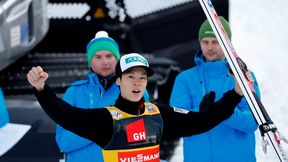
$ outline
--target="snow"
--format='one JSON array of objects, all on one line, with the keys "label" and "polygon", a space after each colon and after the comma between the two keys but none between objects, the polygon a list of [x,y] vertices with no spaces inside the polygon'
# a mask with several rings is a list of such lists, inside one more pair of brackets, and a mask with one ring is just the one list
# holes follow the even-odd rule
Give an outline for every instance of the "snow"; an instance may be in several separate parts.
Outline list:
[{"label": "snow", "polygon": [[[261,92],[261,99],[268,113],[282,134],[287,137],[288,132],[285,127],[288,123],[286,103],[288,98],[286,84],[288,81],[288,76],[286,70],[288,68],[287,57],[285,54],[288,49],[287,43],[288,41],[288,33],[287,31],[288,21],[287,17],[288,13],[286,6],[288,6],[288,1],[278,0],[273,1],[267,0],[258,0],[248,1],[234,0],[230,2],[230,21],[233,35],[232,38],[232,42],[239,56],[247,63],[248,67],[255,72]],[[271,150],[268,150],[269,153],[265,155],[262,150],[261,145],[261,138],[257,130],[257,145],[256,149],[257,161],[262,162],[266,162],[277,161],[277,160]],[[282,143],[283,147],[287,150],[287,143]]]},{"label": "snow", "polygon": [[[288,130],[284,128],[288,123],[288,109],[286,105],[288,98],[287,88],[286,83],[288,83],[288,76],[286,71],[288,68],[287,54],[288,48],[288,33],[287,29],[288,23],[288,11],[286,7],[288,7],[288,1],[282,0],[254,0],[250,1],[234,0],[230,2],[229,19],[232,31],[232,43],[238,54],[246,63],[251,70],[256,74],[257,79],[261,92],[261,100],[278,129],[284,136],[288,137]],[[257,130],[256,135],[256,156],[258,162],[274,162],[278,161],[271,148],[268,145],[268,153],[264,154],[262,150],[260,133]],[[170,162],[176,162],[183,161],[181,144],[176,150]],[[287,153],[288,144],[281,142]]]}]

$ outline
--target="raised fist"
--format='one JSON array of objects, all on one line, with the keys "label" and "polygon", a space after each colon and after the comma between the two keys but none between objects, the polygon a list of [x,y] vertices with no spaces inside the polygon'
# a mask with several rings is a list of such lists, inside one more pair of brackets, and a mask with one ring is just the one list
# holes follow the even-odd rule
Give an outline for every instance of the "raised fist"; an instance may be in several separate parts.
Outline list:
[{"label": "raised fist", "polygon": [[42,91],[44,89],[45,81],[46,81],[48,77],[48,72],[47,74],[44,70],[43,72],[43,69],[39,66],[35,67],[32,67],[30,71],[28,72],[27,77],[28,82],[39,91]]}]

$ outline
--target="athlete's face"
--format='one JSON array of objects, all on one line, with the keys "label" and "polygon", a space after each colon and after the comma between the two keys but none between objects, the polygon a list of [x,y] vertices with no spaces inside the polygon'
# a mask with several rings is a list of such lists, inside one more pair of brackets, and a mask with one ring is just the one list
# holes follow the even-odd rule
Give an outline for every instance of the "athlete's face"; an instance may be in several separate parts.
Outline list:
[{"label": "athlete's face", "polygon": [[217,39],[213,37],[205,37],[200,41],[200,45],[204,56],[207,62],[208,61],[215,61],[224,60],[225,58],[225,56],[222,50],[220,45],[219,44]]},{"label": "athlete's face", "polygon": [[143,96],[147,85],[148,79],[147,74],[144,68],[140,67],[134,67],[130,69],[127,72],[123,73],[121,77],[118,77],[116,81],[117,85],[119,85],[122,97],[130,101],[135,102],[139,101]]}]

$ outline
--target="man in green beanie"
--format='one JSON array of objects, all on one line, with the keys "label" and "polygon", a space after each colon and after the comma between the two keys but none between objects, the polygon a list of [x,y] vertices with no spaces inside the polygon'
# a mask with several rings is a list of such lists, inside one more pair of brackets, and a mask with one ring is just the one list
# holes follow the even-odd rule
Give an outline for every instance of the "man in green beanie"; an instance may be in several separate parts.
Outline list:
[{"label": "man in green beanie", "polygon": [[[205,112],[205,109],[200,109],[200,102],[203,96],[211,91],[216,92],[216,101],[223,96],[224,92],[234,86],[233,77],[229,74],[228,63],[216,37],[207,19],[200,27],[198,38],[201,49],[196,54],[194,59],[196,66],[182,72],[177,76],[174,85],[170,99],[170,105],[174,107],[179,107],[197,112]],[[184,154],[184,162],[245,162],[256,162],[255,151],[255,137],[254,133],[257,129],[257,125],[247,103],[246,99],[244,97],[241,102],[236,107],[232,116],[225,121],[206,133],[194,136],[184,138],[183,150]],[[223,17],[219,17],[222,24],[229,38],[231,39],[231,31],[229,23]],[[249,75],[255,79],[254,88],[259,96],[259,89],[254,75],[250,70]]]},{"label": "man in green beanie", "polygon": [[[116,64],[120,57],[119,48],[117,42],[113,38],[109,37],[107,31],[100,31],[96,33],[95,38],[91,40],[88,44],[86,49],[87,53],[88,64],[90,71],[86,80],[80,80],[75,82],[69,87],[64,95],[64,100],[74,106],[82,108],[88,108],[103,107],[113,105],[116,99],[120,93],[119,87],[115,84],[116,78],[114,75]],[[93,142],[77,135],[57,125],[56,132],[56,141],[61,151],[66,154],[66,162],[103,162],[102,152],[100,147]],[[148,94],[146,91],[145,96],[147,100]]]}]

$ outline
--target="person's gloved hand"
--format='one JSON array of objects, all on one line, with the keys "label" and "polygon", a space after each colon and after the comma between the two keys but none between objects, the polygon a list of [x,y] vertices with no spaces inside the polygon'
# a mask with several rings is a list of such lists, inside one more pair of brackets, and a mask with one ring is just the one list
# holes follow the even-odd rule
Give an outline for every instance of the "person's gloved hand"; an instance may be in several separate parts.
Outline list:
[{"label": "person's gloved hand", "polygon": [[201,103],[200,104],[199,111],[201,112],[205,112],[210,108],[211,108],[215,100],[216,95],[214,91],[211,91],[205,95],[202,99]]}]

